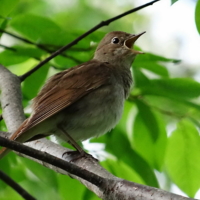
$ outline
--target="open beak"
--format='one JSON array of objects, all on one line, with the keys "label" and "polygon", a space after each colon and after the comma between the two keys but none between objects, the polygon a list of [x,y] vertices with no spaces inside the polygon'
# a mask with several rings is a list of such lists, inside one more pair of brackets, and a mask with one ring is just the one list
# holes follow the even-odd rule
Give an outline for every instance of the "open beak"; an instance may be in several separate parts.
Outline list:
[{"label": "open beak", "polygon": [[141,33],[136,35],[131,35],[124,43],[124,45],[128,48],[135,54],[143,54],[143,52],[134,50],[133,47],[133,46],[135,42],[139,37],[145,33],[147,33],[145,31]]}]

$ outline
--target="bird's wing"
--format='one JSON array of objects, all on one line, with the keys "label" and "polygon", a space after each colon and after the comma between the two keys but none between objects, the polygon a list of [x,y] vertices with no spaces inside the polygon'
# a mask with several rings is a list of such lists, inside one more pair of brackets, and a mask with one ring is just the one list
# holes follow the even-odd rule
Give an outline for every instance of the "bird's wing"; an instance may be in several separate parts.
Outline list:
[{"label": "bird's wing", "polygon": [[43,88],[38,95],[33,101],[33,113],[19,128],[10,139],[14,140],[19,137],[22,133],[35,126],[46,119],[57,113],[63,109],[73,104],[82,97],[96,89],[108,83],[109,83],[112,68],[110,64],[98,62],[93,60],[86,63],[64,71],[53,76],[48,80],[53,84],[49,85],[48,82]]}]

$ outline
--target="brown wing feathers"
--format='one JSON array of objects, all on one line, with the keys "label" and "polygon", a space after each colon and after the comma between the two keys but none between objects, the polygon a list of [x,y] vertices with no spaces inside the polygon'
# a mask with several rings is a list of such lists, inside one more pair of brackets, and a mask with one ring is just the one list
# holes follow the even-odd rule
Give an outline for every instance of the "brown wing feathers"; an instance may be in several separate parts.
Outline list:
[{"label": "brown wing feathers", "polygon": [[[33,101],[33,113],[30,117],[18,130],[21,129],[21,131],[17,131],[19,135],[24,132],[41,122],[62,110],[63,109],[72,104],[91,91],[96,89],[96,88],[100,87],[106,83],[110,76],[110,72],[111,68],[108,64],[101,63],[96,61],[91,61],[84,64],[68,70],[59,73],[50,78],[50,79],[40,92],[37,97]],[[16,139],[16,136],[12,138]],[[50,87],[50,82],[52,83]]]}]

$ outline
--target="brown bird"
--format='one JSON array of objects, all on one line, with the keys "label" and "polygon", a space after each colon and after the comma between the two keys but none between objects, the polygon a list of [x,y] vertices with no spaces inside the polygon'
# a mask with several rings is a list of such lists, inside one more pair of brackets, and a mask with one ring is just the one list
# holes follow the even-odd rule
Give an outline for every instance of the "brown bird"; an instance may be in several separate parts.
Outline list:
[{"label": "brown bird", "polygon": [[[104,134],[114,128],[120,119],[123,111],[124,100],[128,97],[132,82],[132,78],[130,69],[136,55],[143,53],[132,49],[133,45],[138,38],[145,32],[136,35],[118,31],[108,33],[102,40],[95,51],[93,59],[87,62],[63,71],[56,74],[51,77],[44,86],[39,93],[33,100],[31,116],[25,120],[15,133],[10,138],[11,140],[15,140],[23,143],[24,142],[36,140],[53,134],[70,143],[81,153],[84,151],[77,145],[76,141],[81,141],[86,139]],[[0,152],[0,159],[11,150],[4,148]]]}]

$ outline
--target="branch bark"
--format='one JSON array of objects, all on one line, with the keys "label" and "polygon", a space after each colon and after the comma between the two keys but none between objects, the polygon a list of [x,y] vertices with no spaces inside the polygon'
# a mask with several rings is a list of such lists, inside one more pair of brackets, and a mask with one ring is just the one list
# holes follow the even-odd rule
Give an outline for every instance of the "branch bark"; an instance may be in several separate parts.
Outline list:
[{"label": "branch bark", "polygon": [[0,82],[1,98],[0,100],[3,113],[2,115],[5,121],[8,131],[12,133],[13,132],[19,127],[24,120],[25,118],[22,105],[22,100],[20,80],[17,76],[11,73],[8,69],[1,65],[0,66]]},{"label": "branch bark", "polygon": [[[191,198],[187,198],[182,196],[167,192],[163,190],[147,186],[124,180],[114,176],[101,167],[96,160],[87,157],[83,157],[74,161],[73,164],[68,161],[70,161],[77,157],[69,156],[63,156],[66,158],[62,158],[63,152],[58,154],[58,150],[56,153],[54,146],[52,149],[55,156],[48,154],[49,149],[46,149],[45,152],[42,152],[19,143],[14,141],[11,141],[0,136],[0,145],[4,144],[5,146],[29,156],[30,159],[34,158],[36,162],[42,163],[45,166],[52,169],[56,169],[57,172],[68,175],[79,180],[101,198],[105,200],[127,200],[131,199],[138,200],[170,200],[192,200]],[[65,151],[65,148],[61,147],[58,147],[59,151]],[[36,140],[35,143],[39,143]]]},{"label": "branch bark", "polygon": [[17,142],[13,141],[0,137],[0,144],[4,144],[5,146],[29,156],[36,159],[35,162],[42,162],[43,165],[52,169],[52,167],[57,169],[57,172],[64,174],[70,174],[70,176],[79,180],[95,193],[101,198],[105,200],[120,200],[124,199],[145,200],[169,200],[167,199],[176,200],[187,200],[191,199],[182,196],[167,192],[163,190],[147,186],[124,180],[114,176],[101,167],[94,159],[86,158],[85,157],[75,160],[74,164],[68,162],[74,157],[68,156],[62,159],[60,155],[64,155],[59,153],[58,157],[53,156],[47,153],[47,151],[43,152],[36,150],[24,145]]}]

